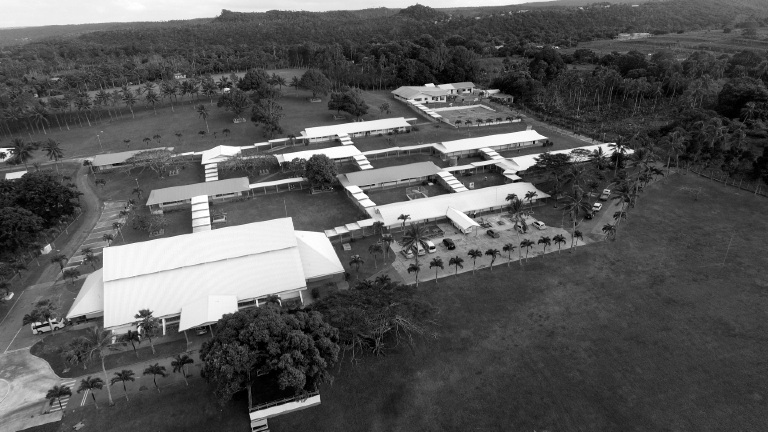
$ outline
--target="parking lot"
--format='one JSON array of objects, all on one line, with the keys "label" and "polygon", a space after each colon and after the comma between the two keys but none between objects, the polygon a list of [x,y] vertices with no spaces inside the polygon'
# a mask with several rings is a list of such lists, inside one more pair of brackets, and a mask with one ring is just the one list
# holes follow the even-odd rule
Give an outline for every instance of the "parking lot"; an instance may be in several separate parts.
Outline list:
[{"label": "parking lot", "polygon": [[[571,234],[564,229],[547,226],[542,230],[533,227],[533,223],[536,219],[529,216],[526,222],[529,226],[528,231],[519,235],[513,228],[513,223],[507,218],[507,213],[482,216],[483,219],[491,224],[492,228],[478,228],[475,233],[464,235],[449,223],[443,222],[437,224],[446,234],[442,237],[431,239],[436,246],[437,251],[419,257],[419,263],[422,264],[418,279],[422,282],[435,279],[435,268],[429,269],[429,263],[434,257],[441,256],[445,269],[438,269],[436,275],[440,278],[453,275],[457,272],[455,266],[449,266],[450,258],[458,256],[464,260],[463,267],[458,269],[458,273],[471,272],[473,268],[473,260],[467,253],[474,248],[484,252],[490,249],[497,249],[503,254],[494,261],[494,266],[503,265],[510,261],[508,254],[503,251],[503,246],[508,243],[512,244],[515,248],[511,255],[511,261],[517,261],[520,255],[519,244],[524,239],[528,239],[534,242],[534,246],[528,251],[528,259],[534,259],[543,253],[542,245],[536,244],[542,236],[547,236],[551,239],[561,233],[566,239],[566,243],[560,246],[564,249],[571,247]],[[395,241],[390,247],[397,257],[392,265],[401,277],[408,283],[415,283],[415,274],[409,274],[407,269],[415,260],[406,258],[401,252],[402,246]],[[490,266],[491,258],[484,255],[476,260],[476,271]],[[455,245],[455,250],[450,250],[441,242],[445,238],[451,238]],[[558,246],[553,241],[551,246],[547,247],[546,253],[557,252]],[[493,238],[486,234],[488,229],[492,229],[499,234],[499,238]],[[522,249],[522,256],[525,260],[526,250]],[[584,245],[583,241],[579,242],[579,246]],[[477,217],[478,222],[482,217]],[[398,242],[400,237],[396,235]]]}]

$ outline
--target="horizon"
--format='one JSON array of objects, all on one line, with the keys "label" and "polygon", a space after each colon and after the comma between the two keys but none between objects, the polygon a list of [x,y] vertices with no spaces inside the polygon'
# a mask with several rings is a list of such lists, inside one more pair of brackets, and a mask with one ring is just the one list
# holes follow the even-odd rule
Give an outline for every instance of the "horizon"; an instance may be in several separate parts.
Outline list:
[{"label": "horizon", "polygon": [[80,25],[110,23],[153,22],[215,18],[225,9],[235,12],[265,12],[271,10],[319,12],[341,10],[358,10],[384,7],[391,9],[400,9],[419,4],[435,8],[475,7],[492,6],[512,6],[531,2],[526,0],[485,0],[482,5],[469,4],[462,0],[439,1],[435,0],[399,0],[385,4],[372,0],[364,0],[355,4],[355,8],[350,8],[348,3],[336,0],[328,2],[297,0],[266,0],[259,2],[259,7],[254,9],[251,2],[244,0],[130,0],[105,2],[98,0],[33,0],[32,7],[25,3],[14,3],[4,6],[5,12],[0,20],[0,30],[61,25]]}]

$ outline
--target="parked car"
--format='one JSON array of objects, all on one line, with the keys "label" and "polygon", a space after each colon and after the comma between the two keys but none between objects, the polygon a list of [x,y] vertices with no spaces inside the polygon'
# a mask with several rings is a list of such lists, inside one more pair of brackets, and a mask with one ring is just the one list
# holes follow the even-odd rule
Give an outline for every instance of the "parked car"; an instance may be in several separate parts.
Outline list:
[{"label": "parked car", "polygon": [[442,244],[449,250],[454,250],[455,248],[455,244],[452,239],[448,238],[444,238]]},{"label": "parked car", "polygon": [[52,319],[50,323],[48,321],[42,322],[36,322],[29,325],[31,329],[33,334],[45,333],[50,331],[64,328],[66,324],[63,319]]},{"label": "parked car", "polygon": [[585,213],[585,219],[589,219],[590,220],[594,217],[594,213],[592,211]]},{"label": "parked car", "polygon": [[592,211],[595,212],[599,212],[602,208],[602,204],[600,203],[595,203],[592,208]]},{"label": "parked car", "polygon": [[427,249],[428,253],[436,253],[437,251],[435,244],[432,241],[428,240],[426,241]]},{"label": "parked car", "polygon": [[610,189],[604,189],[602,192],[602,193],[599,198],[602,201],[607,201],[610,195],[611,191]]},{"label": "parked car", "polygon": [[546,225],[543,222],[539,221],[534,221],[533,224],[533,226],[540,230],[542,230],[546,229]]},{"label": "parked car", "polygon": [[418,256],[422,256],[426,254],[426,251],[423,246],[419,243],[418,245],[417,243],[417,250]]},{"label": "parked car", "polygon": [[491,229],[490,229],[486,231],[487,235],[493,238],[499,238],[500,236],[501,235],[497,232]]},{"label": "parked car", "polygon": [[401,253],[408,259],[410,259],[414,258],[414,254],[412,249],[410,247],[409,249],[405,249],[401,250]]},{"label": "parked car", "polygon": [[194,329],[196,335],[203,335],[207,333],[208,331],[209,330],[205,327],[198,327]]}]

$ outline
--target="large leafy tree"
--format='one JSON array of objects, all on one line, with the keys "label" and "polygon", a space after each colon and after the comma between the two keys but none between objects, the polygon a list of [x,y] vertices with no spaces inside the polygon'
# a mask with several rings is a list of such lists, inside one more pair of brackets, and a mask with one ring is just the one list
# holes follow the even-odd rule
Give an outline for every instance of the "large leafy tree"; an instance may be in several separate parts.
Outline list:
[{"label": "large leafy tree", "polygon": [[315,154],[306,162],[305,169],[305,173],[304,177],[315,187],[328,187],[336,180],[337,170],[335,163],[327,156],[323,154]]},{"label": "large leafy tree", "polygon": [[330,88],[331,84],[327,77],[320,71],[316,69],[308,69],[302,76],[298,84],[300,88],[308,90],[312,92],[312,98],[317,98],[317,94],[327,95]]},{"label": "large leafy tree", "polygon": [[52,173],[40,171],[28,173],[19,179],[12,181],[0,181],[0,207],[9,206],[19,207],[27,210],[41,218],[45,227],[50,227],[57,224],[62,217],[72,215],[78,206],[77,199],[83,193],[61,184]]},{"label": "large leafy tree", "polygon": [[250,399],[250,386],[258,372],[274,373],[277,378],[277,384],[281,390],[292,389],[297,396],[318,390],[319,386],[332,380],[330,370],[339,359],[338,330],[326,323],[320,313],[315,311],[286,311],[275,305],[268,304],[262,307],[245,309],[225,316],[218,322],[216,336],[203,344],[200,353],[204,376],[214,386],[216,395],[223,400],[229,400],[236,392],[247,389]]},{"label": "large leafy tree", "polygon": [[235,118],[241,118],[243,112],[245,112],[252,102],[246,93],[240,90],[235,89],[223,94],[220,97],[217,103],[217,107],[222,107],[227,111],[231,111],[235,116]]},{"label": "large leafy tree", "polygon": [[254,90],[257,91],[265,87],[270,87],[270,76],[262,69],[251,69],[237,82],[237,88],[245,92]]},{"label": "large leafy tree", "polygon": [[263,124],[264,137],[268,138],[272,138],[275,134],[279,134],[283,132],[280,121],[284,116],[282,106],[277,103],[276,99],[272,98],[262,98],[252,106],[251,113],[251,121],[257,124]]},{"label": "large leafy tree", "polygon": [[329,110],[343,111],[348,113],[358,119],[364,115],[367,114],[369,107],[364,100],[360,91],[360,90],[348,88],[342,92],[332,93],[328,105]]},{"label": "large leafy tree", "polygon": [[4,252],[0,255],[4,255],[12,256],[34,241],[34,240],[44,229],[44,220],[28,210],[17,207],[6,207],[4,206],[0,208],[0,249]]}]

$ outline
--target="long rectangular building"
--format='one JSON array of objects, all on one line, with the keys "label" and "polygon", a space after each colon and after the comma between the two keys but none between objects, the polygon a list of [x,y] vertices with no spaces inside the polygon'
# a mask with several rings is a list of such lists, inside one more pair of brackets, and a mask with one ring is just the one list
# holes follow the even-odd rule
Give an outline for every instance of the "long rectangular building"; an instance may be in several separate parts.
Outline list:
[{"label": "long rectangular building", "polygon": [[248,192],[250,189],[247,177],[237,178],[199,183],[152,190],[146,204],[154,211],[169,207],[174,207],[191,203],[191,198],[199,196],[208,196],[210,200],[233,198]]},{"label": "long rectangular building", "polygon": [[307,128],[301,132],[302,138],[309,140],[309,142],[320,142],[333,140],[345,136],[355,138],[353,137],[381,134],[385,134],[396,131],[401,132],[406,132],[410,130],[411,126],[402,116],[398,118],[389,118],[370,121],[365,121],[334,125]]}]

